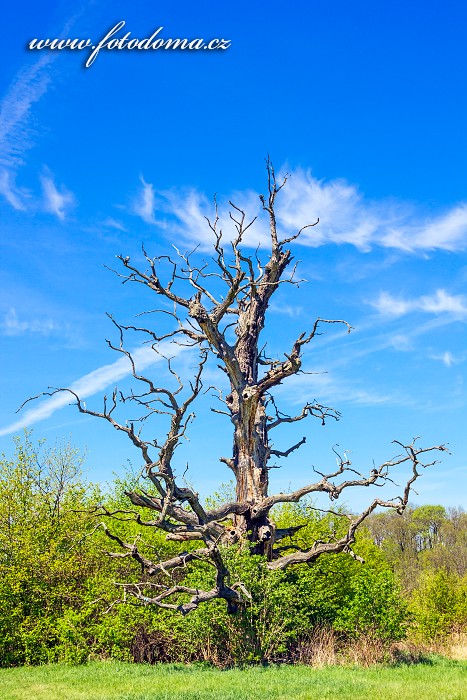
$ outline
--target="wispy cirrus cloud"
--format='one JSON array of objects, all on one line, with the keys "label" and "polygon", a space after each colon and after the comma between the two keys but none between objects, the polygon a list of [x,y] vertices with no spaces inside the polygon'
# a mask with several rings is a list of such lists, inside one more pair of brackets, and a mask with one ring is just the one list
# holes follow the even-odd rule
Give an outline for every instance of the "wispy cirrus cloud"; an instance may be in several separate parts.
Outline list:
[{"label": "wispy cirrus cloud", "polygon": [[465,296],[461,295],[455,295],[449,294],[445,289],[439,289],[430,295],[424,295],[416,298],[408,299],[398,298],[387,292],[381,292],[378,298],[369,304],[381,314],[390,317],[399,317],[415,311],[434,314],[440,314],[447,313],[459,318],[463,318],[467,316],[467,300]]},{"label": "wispy cirrus cloud", "polygon": [[299,305],[295,306],[291,304],[285,303],[271,303],[269,306],[270,311],[273,313],[285,315],[291,318],[298,318],[303,317],[304,311],[303,307]]},{"label": "wispy cirrus cloud", "polygon": [[142,175],[140,179],[142,186],[133,203],[133,213],[140,217],[145,223],[156,225],[156,224],[160,227],[164,227],[164,221],[156,219],[155,212],[160,210],[162,202],[161,198],[156,193],[153,185],[146,182]]},{"label": "wispy cirrus cloud", "polygon": [[7,338],[19,338],[36,343],[38,339],[47,339],[51,347],[58,348],[77,348],[82,347],[84,340],[81,327],[75,322],[70,322],[63,314],[55,315],[49,315],[45,309],[35,312],[31,309],[19,313],[15,307],[11,306],[0,318],[0,336]]},{"label": "wispy cirrus cloud", "polygon": [[437,360],[442,362],[445,366],[449,368],[454,365],[460,364],[464,362],[466,357],[465,353],[459,354],[454,354],[450,351],[446,351],[443,353],[430,355],[431,359]]},{"label": "wispy cirrus cloud", "polygon": [[[75,393],[82,399],[92,396],[132,374],[131,362],[124,356],[116,361],[98,368],[76,380],[68,388]],[[61,392],[41,401],[36,405],[24,411],[18,420],[0,429],[0,437],[11,434],[51,417],[54,413],[73,402],[75,398],[67,391]],[[139,348],[131,353],[138,372],[143,370],[164,360],[164,351],[168,349],[168,344],[159,346],[159,354],[150,347]],[[181,352],[184,348],[171,345],[170,350],[171,358]]]},{"label": "wispy cirrus cloud", "polygon": [[147,223],[153,224],[156,223],[154,215],[155,200],[154,189],[153,185],[146,183],[143,177],[141,177],[142,189],[138,195],[134,203],[134,213],[141,218]]},{"label": "wispy cirrus cloud", "polygon": [[301,406],[317,397],[322,404],[331,406],[349,403],[361,406],[375,406],[389,403],[394,404],[401,401],[401,396],[375,390],[364,386],[357,380],[353,381],[345,378],[333,370],[322,372],[290,376],[288,383],[276,389],[275,395],[281,399],[286,398],[292,405]]},{"label": "wispy cirrus cloud", "polygon": [[63,186],[57,187],[50,172],[46,169],[44,173],[41,177],[41,182],[43,191],[44,203],[44,208],[49,212],[53,214],[63,222],[67,213],[76,203],[75,195]]},{"label": "wispy cirrus cloud", "polygon": [[14,209],[23,211],[26,210],[26,202],[30,195],[27,190],[17,187],[14,174],[6,169],[2,169],[0,172],[0,193]]},{"label": "wispy cirrus cloud", "polygon": [[[59,56],[58,52],[49,52],[41,55],[37,61],[19,70],[13,79],[0,103],[0,193],[15,210],[27,210],[31,201],[31,194],[16,184],[16,174],[19,168],[24,165],[26,153],[33,147],[39,131],[34,121],[34,107],[46,94],[56,78],[58,72],[53,70],[53,65]],[[49,34],[57,37],[66,38],[77,19],[88,9],[89,2],[85,2],[60,28],[53,29]]]},{"label": "wispy cirrus cloud", "polygon": [[[298,169],[292,172],[286,187],[282,189],[277,201],[276,213],[280,234],[286,237],[294,234],[306,223],[313,223],[319,218],[319,225],[305,229],[297,242],[305,246],[316,247],[328,244],[349,244],[365,252],[376,246],[413,253],[435,250],[461,251],[467,249],[467,203],[462,202],[440,213],[430,216],[414,206],[392,200],[375,201],[366,199],[356,186],[343,180],[326,181],[315,178],[310,171]],[[213,236],[206,222],[206,217],[214,218],[214,203],[203,193],[195,189],[155,191],[154,186],[142,180],[143,186],[132,210],[148,223],[158,223],[157,218],[173,233],[188,244],[212,245]],[[234,228],[229,216],[228,198],[246,212],[249,219],[258,216],[258,220],[245,237],[244,243],[253,247],[268,240],[269,234],[267,217],[263,216],[258,194],[249,190],[234,192],[230,197],[219,202],[220,224],[228,240],[234,235]]]},{"label": "wispy cirrus cloud", "polygon": [[416,212],[411,216],[407,222],[402,221],[386,232],[382,239],[382,243],[387,247],[409,251],[424,250],[447,250],[454,251],[465,250],[467,245],[467,203],[461,203],[441,214],[430,218],[417,217]]},{"label": "wispy cirrus cloud", "polygon": [[126,232],[127,230],[123,223],[120,221],[112,217],[108,217],[103,221],[102,222],[102,226],[103,226],[107,228],[115,229],[119,231]]},{"label": "wispy cirrus cloud", "polygon": [[16,309],[12,308],[4,315],[3,319],[0,323],[0,328],[2,333],[7,336],[20,336],[32,333],[46,336],[62,330],[62,326],[52,319],[48,318],[19,319]]},{"label": "wispy cirrus cloud", "polygon": [[36,131],[32,123],[31,116],[32,107],[40,100],[47,91],[52,79],[50,68],[53,58],[50,54],[42,56],[35,64],[19,71],[2,100],[0,104],[0,163],[2,167],[0,175],[0,192],[12,207],[18,210],[25,210],[27,206],[27,193],[22,189],[16,186],[15,177],[16,169],[24,163],[24,156],[33,144]]},{"label": "wispy cirrus cloud", "polygon": [[30,116],[31,109],[47,91],[52,79],[50,68],[53,59],[52,54],[44,55],[34,64],[20,71],[15,78],[0,105],[0,164],[7,167],[18,166],[24,162],[24,154],[31,146],[36,132],[31,123]]}]

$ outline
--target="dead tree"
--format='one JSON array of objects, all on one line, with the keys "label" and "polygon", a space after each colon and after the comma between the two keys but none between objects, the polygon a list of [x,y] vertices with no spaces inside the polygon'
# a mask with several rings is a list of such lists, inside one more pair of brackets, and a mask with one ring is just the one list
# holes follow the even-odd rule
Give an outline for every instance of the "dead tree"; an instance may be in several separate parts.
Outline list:
[{"label": "dead tree", "polygon": [[[80,412],[103,419],[127,437],[139,451],[150,488],[126,494],[136,510],[127,511],[140,525],[164,530],[169,540],[198,541],[201,545],[163,562],[147,560],[136,543],[127,543],[102,524],[105,532],[121,551],[109,553],[112,557],[131,557],[141,566],[144,576],[140,584],[123,584],[125,592],[141,602],[188,613],[201,603],[218,597],[226,600],[229,611],[234,613],[246,592],[240,582],[231,582],[223,553],[225,547],[246,540],[252,553],[264,555],[265,565],[272,570],[303,562],[310,563],[323,554],[345,552],[355,557],[352,549],[357,528],[378,506],[402,512],[407,505],[411,488],[422,469],[436,462],[425,462],[425,455],[445,450],[445,446],[419,447],[415,440],[410,444],[397,443],[402,454],[364,473],[354,469],[346,455],[337,454],[337,466],[327,473],[319,471],[317,480],[292,492],[269,494],[268,477],[272,457],[286,457],[306,442],[304,438],[284,451],[273,449],[271,435],[278,426],[312,417],[322,421],[340,418],[335,410],[316,402],[307,403],[297,415],[291,416],[279,411],[273,393],[274,388],[301,371],[303,349],[314,340],[323,324],[342,324],[351,332],[347,321],[318,318],[309,332],[302,333],[282,358],[267,358],[259,343],[270,301],[282,283],[296,284],[289,246],[309,224],[290,237],[280,238],[275,215],[276,197],[288,179],[278,183],[272,164],[267,160],[268,194],[259,198],[269,220],[270,246],[268,261],[262,262],[259,252],[248,256],[243,249],[246,234],[255,221],[247,221],[245,212],[230,202],[235,233],[227,255],[216,203],[214,219],[206,219],[213,236],[214,257],[207,263],[196,263],[196,255],[178,253],[175,259],[165,255],[151,258],[142,247],[147,267],[141,270],[127,257],[118,256],[123,266],[122,281],[141,284],[152,294],[166,302],[158,311],[173,320],[173,328],[165,333],[149,327],[121,325],[111,317],[119,333],[120,342],[109,346],[127,357],[141,391],[124,395],[115,389],[110,400],[105,397],[102,411],[91,410],[71,389],[58,388],[47,392],[68,391],[73,395]],[[193,417],[191,406],[203,390],[202,372],[209,355],[215,356],[231,387],[220,413],[226,413],[233,426],[233,453],[219,458],[233,473],[236,485],[236,500],[207,511],[194,489],[181,484],[173,465],[175,452]],[[277,529],[270,512],[275,505],[298,501],[308,494],[326,493],[332,503],[352,487],[382,486],[390,480],[391,470],[408,462],[411,468],[410,477],[399,497],[389,500],[374,498],[362,513],[347,516],[349,524],[344,535],[325,541],[318,541],[303,551],[283,543],[279,549],[275,544],[290,537],[299,528]],[[132,354],[124,348],[124,332],[139,331],[149,340],[155,352],[161,352],[161,344],[168,341],[199,348],[200,361],[188,393],[169,358],[166,362],[176,384],[175,389],[161,388],[150,377],[139,373]],[[201,559],[210,561],[215,571],[215,582],[211,590],[199,590],[172,582],[164,586],[159,576]],[[154,415],[169,414],[171,424],[163,442],[144,438],[142,428]],[[118,422],[115,410],[120,403],[136,405],[141,415],[132,422]],[[152,520],[143,519],[147,508],[155,514]]]}]

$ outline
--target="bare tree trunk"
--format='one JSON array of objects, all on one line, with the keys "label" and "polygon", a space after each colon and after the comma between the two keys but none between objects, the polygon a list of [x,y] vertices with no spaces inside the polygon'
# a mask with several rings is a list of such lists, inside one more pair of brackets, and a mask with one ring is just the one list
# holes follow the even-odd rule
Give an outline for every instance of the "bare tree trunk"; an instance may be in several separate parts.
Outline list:
[{"label": "bare tree trunk", "polygon": [[234,515],[234,525],[239,538],[247,535],[250,541],[257,544],[254,549],[254,553],[271,555],[274,529],[266,512],[255,518],[252,515],[252,509],[256,504],[261,503],[268,494],[268,471],[267,462],[269,457],[265,407],[263,397],[258,398],[256,390],[245,386],[240,403],[236,398],[235,404],[239,404],[238,413],[235,411],[235,421],[233,457],[233,469],[236,479],[236,501],[249,504],[250,508],[243,514]]}]

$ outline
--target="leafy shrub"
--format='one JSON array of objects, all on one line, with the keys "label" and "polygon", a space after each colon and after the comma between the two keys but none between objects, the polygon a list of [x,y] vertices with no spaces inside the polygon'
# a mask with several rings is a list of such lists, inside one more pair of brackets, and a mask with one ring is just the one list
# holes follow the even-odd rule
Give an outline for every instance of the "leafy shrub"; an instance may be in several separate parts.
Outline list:
[{"label": "leafy shrub", "polygon": [[[395,548],[389,557],[374,541],[374,533],[361,531],[354,550],[367,561],[364,566],[350,557],[331,555],[312,563],[269,572],[262,557],[250,555],[247,542],[230,548],[225,552],[231,574],[231,584],[238,580],[249,594],[237,615],[228,615],[224,601],[217,600],[198,608],[184,618],[169,610],[113,604],[122,592],[113,582],[139,580],[140,573],[131,558],[110,558],[102,555],[110,546],[89,507],[101,501],[110,510],[125,509],[124,493],[134,482],[117,479],[105,498],[94,486],[83,483],[79,471],[81,459],[69,445],[48,450],[43,446],[34,446],[28,435],[16,441],[15,458],[0,460],[0,666],[52,662],[81,663],[89,659],[109,657],[122,660],[178,662],[208,661],[221,666],[286,660],[335,658],[339,646],[346,640],[358,640],[362,649],[380,649],[404,636],[409,615],[393,566]],[[448,531],[441,509],[427,508],[415,512],[419,530],[431,548],[420,553],[427,569],[409,602],[413,630],[422,641],[440,638],[467,625],[467,576],[461,577],[453,567],[435,572],[429,568],[431,559],[442,547]],[[337,537],[348,522],[344,511],[322,515],[308,502],[282,505],[273,515],[279,528],[304,525],[296,534],[281,541],[281,546],[309,548],[315,541]],[[198,544],[168,541],[156,528],[139,547],[164,558]],[[178,569],[175,575],[188,586],[206,589],[214,584],[214,570],[208,565]],[[128,510],[111,523],[111,530],[130,543],[137,537],[137,526]],[[462,540],[463,513],[458,513],[454,522],[456,543]]]},{"label": "leafy shrub", "polygon": [[364,635],[384,641],[396,641],[404,638],[408,616],[406,603],[402,600],[400,589],[392,572],[387,570],[375,571],[368,568],[363,569],[349,581],[349,589],[344,605],[336,611],[336,617],[334,623],[334,628],[354,637]]},{"label": "leafy shrub", "polygon": [[439,641],[453,633],[465,630],[467,623],[467,576],[461,577],[442,569],[438,571],[428,571],[423,575],[419,586],[414,592],[411,599],[411,608],[414,619],[414,635],[426,643]]}]

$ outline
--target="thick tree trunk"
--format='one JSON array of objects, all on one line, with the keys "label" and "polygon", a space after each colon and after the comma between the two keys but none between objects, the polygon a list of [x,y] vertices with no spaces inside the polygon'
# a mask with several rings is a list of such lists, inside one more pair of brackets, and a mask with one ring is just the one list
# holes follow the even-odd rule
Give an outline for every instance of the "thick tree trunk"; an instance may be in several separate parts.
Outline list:
[{"label": "thick tree trunk", "polygon": [[[236,396],[235,424],[233,458],[233,468],[236,478],[236,500],[253,506],[262,501],[268,494],[268,471],[267,467],[268,453],[268,445],[265,408],[263,399],[258,397],[256,387],[246,386],[243,391],[240,398]],[[251,542],[256,543],[254,553],[271,556],[274,531],[274,527],[265,513],[259,518],[252,518],[250,509],[243,514],[234,516],[234,526],[239,538],[246,536]]]}]

